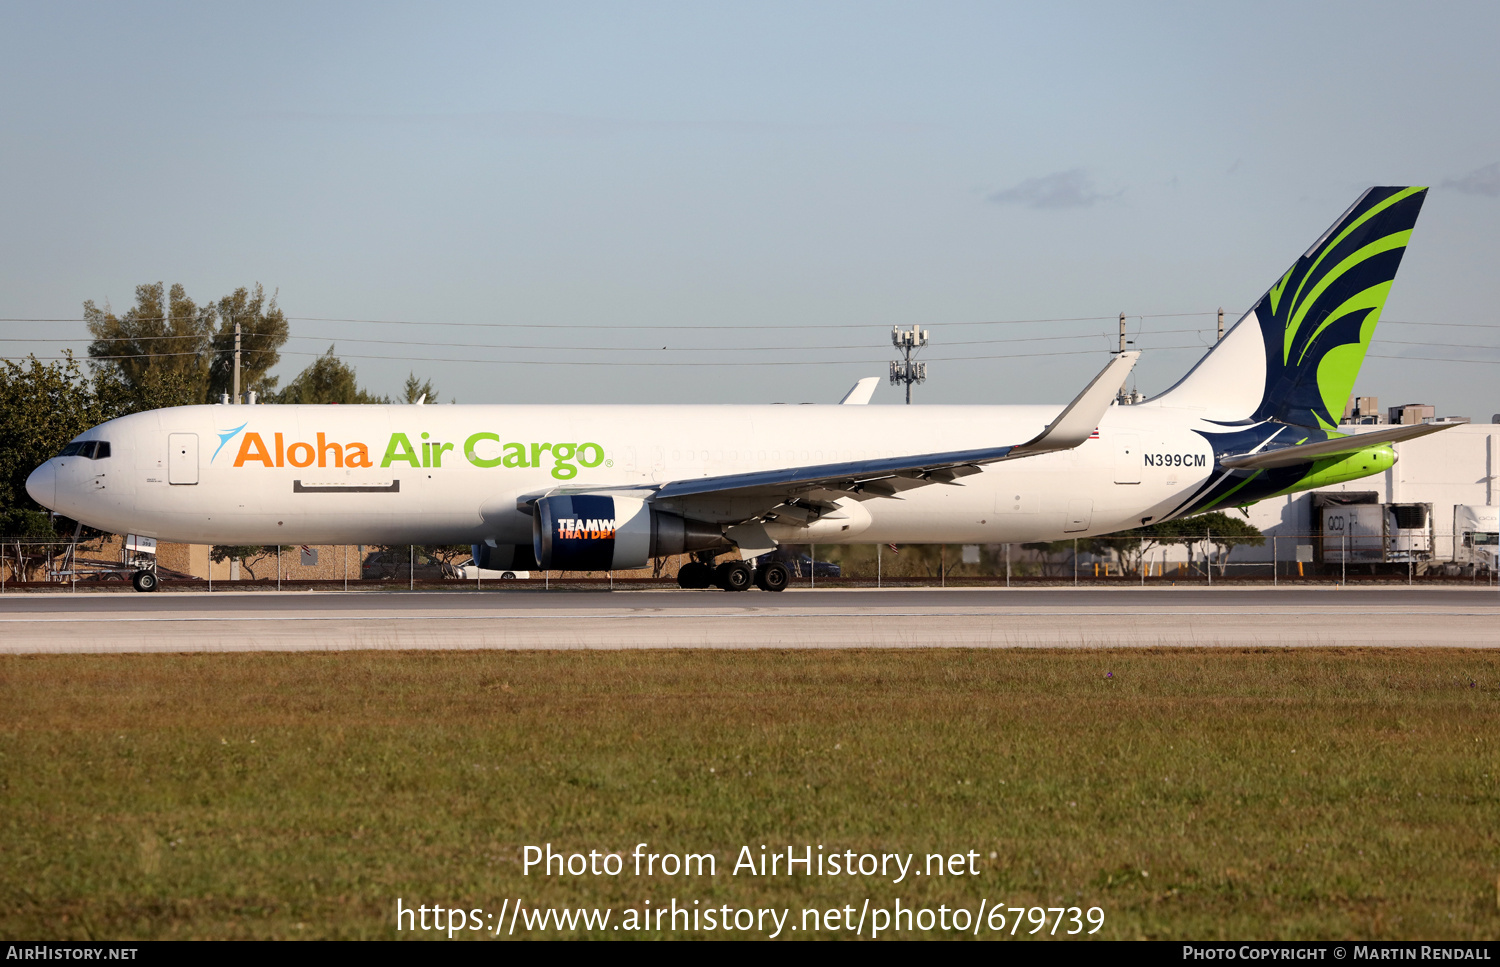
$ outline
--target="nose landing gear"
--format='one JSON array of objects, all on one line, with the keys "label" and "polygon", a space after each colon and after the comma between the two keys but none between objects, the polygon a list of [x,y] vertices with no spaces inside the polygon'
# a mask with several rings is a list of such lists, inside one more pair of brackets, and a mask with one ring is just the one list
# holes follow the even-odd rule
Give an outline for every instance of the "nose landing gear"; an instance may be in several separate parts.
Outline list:
[{"label": "nose landing gear", "polygon": [[151,570],[137,570],[131,578],[132,585],[137,592],[153,592],[159,589],[159,581],[157,575]]}]

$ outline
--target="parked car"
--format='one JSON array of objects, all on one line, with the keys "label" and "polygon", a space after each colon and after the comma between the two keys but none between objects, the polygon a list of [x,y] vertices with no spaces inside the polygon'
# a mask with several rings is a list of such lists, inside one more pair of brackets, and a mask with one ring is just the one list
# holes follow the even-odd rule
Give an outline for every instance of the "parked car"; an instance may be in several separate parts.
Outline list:
[{"label": "parked car", "polygon": [[481,568],[476,568],[472,558],[468,558],[448,566],[447,576],[454,579],[471,581],[500,580],[524,580],[530,578],[531,571],[510,569],[500,570]]},{"label": "parked car", "polygon": [[774,561],[779,561],[785,565],[794,577],[803,578],[814,577],[841,578],[841,566],[831,562],[813,560],[809,555],[779,549],[754,559],[757,566]]},{"label": "parked car", "polygon": [[362,580],[409,580],[413,577],[417,580],[440,580],[446,577],[448,566],[436,561],[418,558],[413,576],[409,559],[403,554],[399,556],[386,552],[377,552],[367,556],[362,564],[361,575]]}]

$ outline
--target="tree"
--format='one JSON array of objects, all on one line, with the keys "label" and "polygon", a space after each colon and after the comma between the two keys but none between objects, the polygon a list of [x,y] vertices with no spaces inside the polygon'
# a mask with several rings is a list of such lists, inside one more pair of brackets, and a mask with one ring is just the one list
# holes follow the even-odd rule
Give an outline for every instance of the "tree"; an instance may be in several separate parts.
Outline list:
[{"label": "tree", "polygon": [[289,337],[289,326],[273,295],[267,300],[259,283],[252,290],[242,287],[214,303],[198,306],[179,284],[149,283],[136,288],[136,305],[119,317],[107,306],[102,310],[91,300],[84,303],[84,316],[94,340],[88,350],[98,372],[110,373],[126,397],[169,399],[160,405],[212,402],[233,389],[235,326],[237,319],[241,329],[241,392],[253,391],[268,397],[278,381],[266,373],[279,362],[279,350]]},{"label": "tree", "polygon": [[405,382],[402,395],[402,402],[414,404],[421,400],[427,403],[438,403],[438,392],[434,387],[430,379],[419,382],[415,374],[411,373]]},{"label": "tree", "polygon": [[335,403],[344,404],[389,403],[388,399],[374,396],[358,387],[355,370],[336,357],[333,345],[304,370],[274,399],[278,403],[327,404]]},{"label": "tree", "polygon": [[38,539],[56,538],[48,513],[29,498],[24,483],[34,469],[59,452],[65,443],[84,430],[106,419],[107,408],[103,407],[70,353],[66,360],[44,364],[30,356],[28,365],[6,359],[0,369],[0,535]]},{"label": "tree", "polygon": [[214,563],[221,563],[227,560],[238,560],[243,568],[249,575],[251,580],[257,580],[253,567],[268,557],[275,557],[281,548],[276,545],[246,545],[242,546],[224,545],[212,545],[210,557]]},{"label": "tree", "polygon": [[255,392],[263,398],[270,398],[279,380],[266,374],[280,362],[279,351],[289,337],[289,324],[276,303],[276,292],[267,301],[261,285],[257,283],[252,291],[242,287],[219,300],[216,307],[218,326],[212,337],[212,361],[209,368],[206,396],[210,402],[218,400],[223,393],[233,393],[235,326],[238,321],[241,331],[241,393]]},{"label": "tree", "polygon": [[84,318],[94,339],[87,351],[100,370],[112,372],[126,392],[142,393],[165,378],[194,386],[193,402],[203,402],[207,393],[213,308],[196,306],[179,283],[164,292],[164,283],[150,283],[136,287],[136,305],[119,317],[107,306],[100,310],[91,299],[84,304]]},{"label": "tree", "polygon": [[5,359],[0,367],[0,535],[46,539],[58,536],[46,510],[33,502],[25,490],[25,480],[35,468],[57,454],[65,443],[92,426],[134,412],[194,402],[196,390],[191,372],[163,371],[154,379],[146,369],[137,383],[128,372],[114,366],[96,367],[92,380],[85,376],[70,353],[65,360],[43,364],[33,356],[25,363]]},{"label": "tree", "polygon": [[1227,558],[1234,547],[1243,545],[1254,546],[1264,546],[1265,539],[1261,532],[1246,520],[1235,518],[1221,512],[1215,511],[1184,520],[1184,524],[1194,525],[1200,534],[1205,535],[1207,543],[1208,566],[1213,566],[1217,557],[1221,575],[1227,570]]},{"label": "tree", "polygon": [[1208,566],[1213,566],[1217,556],[1222,575],[1230,550],[1239,545],[1263,546],[1265,541],[1260,531],[1246,521],[1237,519],[1216,511],[1190,517],[1159,522],[1104,537],[1120,551],[1122,563],[1128,563],[1138,572],[1144,556],[1154,547],[1175,544],[1187,545],[1190,556],[1195,543],[1209,541],[1205,551]]}]

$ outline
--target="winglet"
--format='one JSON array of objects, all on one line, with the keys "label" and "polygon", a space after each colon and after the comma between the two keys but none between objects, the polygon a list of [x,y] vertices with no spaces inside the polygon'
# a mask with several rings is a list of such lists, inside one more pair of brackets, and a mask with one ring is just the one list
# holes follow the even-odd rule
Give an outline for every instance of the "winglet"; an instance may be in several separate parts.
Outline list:
[{"label": "winglet", "polygon": [[1013,456],[1024,456],[1045,452],[1072,449],[1087,440],[1094,432],[1140,356],[1139,350],[1117,353],[1110,362],[1072,402],[1035,438],[1015,448]]},{"label": "winglet", "polygon": [[866,377],[858,380],[839,402],[842,405],[863,405],[868,404],[879,381],[880,377]]}]

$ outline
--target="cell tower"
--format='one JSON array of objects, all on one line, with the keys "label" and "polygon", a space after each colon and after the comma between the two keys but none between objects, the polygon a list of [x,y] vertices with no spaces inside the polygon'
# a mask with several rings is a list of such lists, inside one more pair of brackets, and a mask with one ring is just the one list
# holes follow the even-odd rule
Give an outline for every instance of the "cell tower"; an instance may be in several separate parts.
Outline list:
[{"label": "cell tower", "polygon": [[924,382],[926,377],[926,364],[919,362],[914,362],[912,358],[914,351],[926,346],[928,342],[928,331],[913,324],[911,330],[903,330],[898,327],[893,327],[891,335],[893,344],[903,355],[903,359],[890,363],[890,383],[894,385],[905,383],[906,404],[911,404],[912,383]]}]

